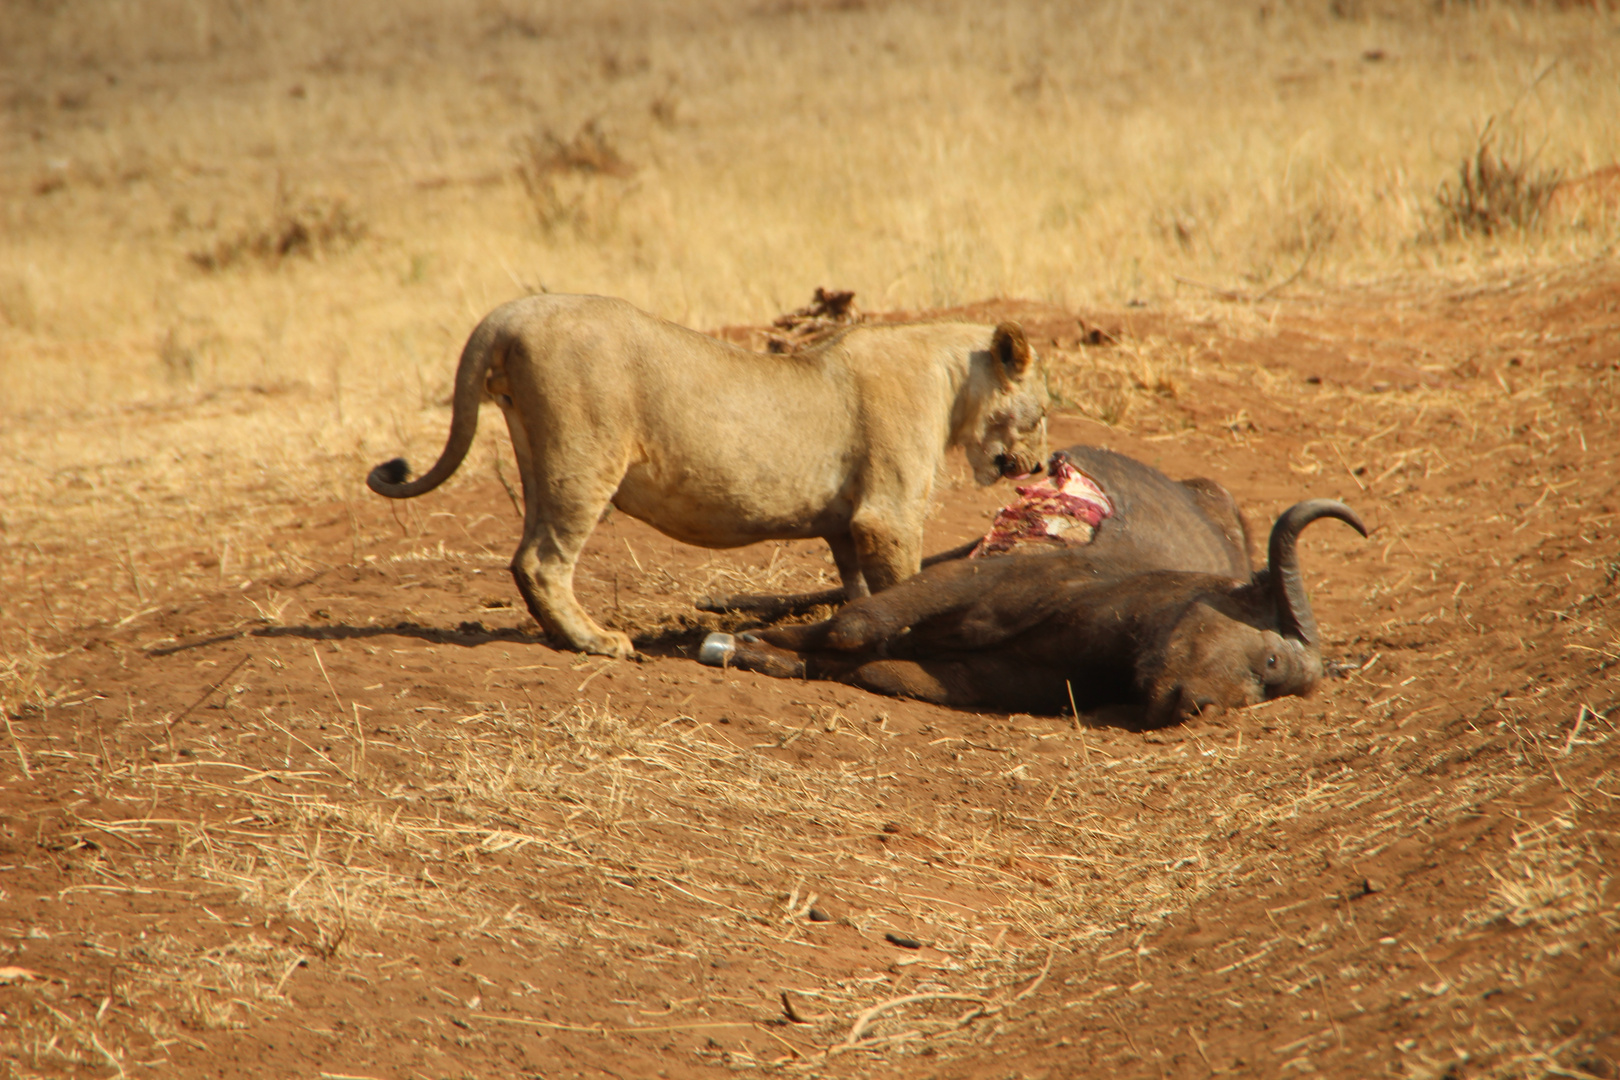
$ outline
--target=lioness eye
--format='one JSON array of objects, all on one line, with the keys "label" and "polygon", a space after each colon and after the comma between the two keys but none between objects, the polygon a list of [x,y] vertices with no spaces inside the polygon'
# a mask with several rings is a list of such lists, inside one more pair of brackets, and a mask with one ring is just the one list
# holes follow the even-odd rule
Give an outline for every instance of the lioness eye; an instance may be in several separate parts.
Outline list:
[{"label": "lioness eye", "polygon": [[1278,661],[1276,655],[1274,654],[1267,657],[1267,667],[1275,667]]}]

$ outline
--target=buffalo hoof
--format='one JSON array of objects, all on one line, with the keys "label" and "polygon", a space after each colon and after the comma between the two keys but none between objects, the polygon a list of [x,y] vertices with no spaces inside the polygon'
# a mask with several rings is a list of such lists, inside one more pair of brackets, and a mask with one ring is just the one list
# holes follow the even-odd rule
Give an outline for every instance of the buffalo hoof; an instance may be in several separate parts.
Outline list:
[{"label": "buffalo hoof", "polygon": [[709,666],[724,667],[728,665],[736,652],[736,640],[734,636],[726,633],[715,632],[709,634],[703,641],[698,654],[699,662]]}]

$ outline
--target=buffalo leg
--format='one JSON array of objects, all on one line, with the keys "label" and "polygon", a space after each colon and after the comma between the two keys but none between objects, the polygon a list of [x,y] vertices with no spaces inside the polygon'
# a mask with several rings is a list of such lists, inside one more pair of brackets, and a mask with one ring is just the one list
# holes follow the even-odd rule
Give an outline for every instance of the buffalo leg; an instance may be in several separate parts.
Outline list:
[{"label": "buffalo leg", "polygon": [[846,598],[845,588],[839,587],[811,593],[786,595],[748,594],[735,594],[727,596],[704,596],[697,599],[694,605],[699,610],[718,613],[743,613],[753,615],[765,621],[771,621],[795,615],[805,614],[820,606],[835,606],[843,603]]},{"label": "buffalo leg", "polygon": [[[718,613],[739,613],[752,614],[765,621],[806,614],[818,607],[840,605],[850,598],[843,587],[800,594],[735,594],[728,596],[704,596],[697,599],[695,606],[700,610]],[[922,559],[921,566],[925,568],[941,563],[966,558],[981,541],[977,538]]]},{"label": "buffalo leg", "polygon": [[877,660],[864,663],[846,672],[838,680],[877,693],[899,697],[906,697],[943,705],[973,704],[961,699],[961,687],[954,685],[958,680],[952,677],[958,674],[950,665],[932,664],[899,660]]},{"label": "buffalo leg", "polygon": [[699,652],[699,661],[711,666],[726,667],[755,672],[779,678],[802,678],[806,676],[806,666],[802,657],[791,650],[783,649],[747,634],[736,637],[722,633],[712,633],[705,640]]},{"label": "buffalo leg", "polygon": [[1068,696],[1063,678],[1055,672],[997,656],[958,654],[923,660],[867,659],[862,662],[851,662],[830,654],[813,654],[805,658],[809,677],[831,678],[878,693],[958,707],[982,707],[1044,713],[1068,712]]}]

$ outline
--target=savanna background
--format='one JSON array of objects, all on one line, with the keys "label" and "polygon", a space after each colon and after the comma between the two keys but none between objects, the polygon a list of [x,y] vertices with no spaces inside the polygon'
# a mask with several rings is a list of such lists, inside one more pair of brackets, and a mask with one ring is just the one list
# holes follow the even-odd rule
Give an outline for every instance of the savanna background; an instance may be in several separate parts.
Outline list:
[{"label": "savanna background", "polygon": [[[8,0],[0,10],[0,963],[0,1075],[409,1077],[806,1075],[1600,1077],[1620,1076],[1620,789],[1614,782],[1620,342],[1620,14],[1609,4],[1321,2],[1005,4],[841,2],[316,4],[286,0]],[[870,314],[1022,319],[1051,368],[1057,442],[1096,441],[1229,486],[1259,525],[1309,494],[1345,498],[1376,527],[1369,542],[1320,525],[1302,546],[1335,675],[1313,696],[1152,732],[1121,718],[981,715],[696,667],[686,654],[715,621],[690,606],[705,591],[812,587],[832,572],[815,544],[768,544],[725,554],[686,549],[621,516],[600,527],[579,572],[586,606],[645,645],[640,665],[553,653],[534,632],[503,568],[518,531],[504,430],[491,416],[459,477],[427,499],[380,506],[361,479],[383,457],[428,461],[443,440],[454,356],[476,320],[501,301],[539,290],[614,294],[676,321],[753,344],[820,285],[851,289]],[[943,479],[930,547],[971,537],[1010,490],[976,491],[959,471]]]}]

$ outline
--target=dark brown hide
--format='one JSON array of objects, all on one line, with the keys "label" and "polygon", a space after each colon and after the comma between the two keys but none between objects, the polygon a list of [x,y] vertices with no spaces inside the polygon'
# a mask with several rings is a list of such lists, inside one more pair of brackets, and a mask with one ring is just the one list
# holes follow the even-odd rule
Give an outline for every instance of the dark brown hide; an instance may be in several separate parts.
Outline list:
[{"label": "dark brown hide", "polygon": [[[1063,551],[1059,557],[1078,560],[1081,574],[1116,576],[1157,569],[1172,569],[1213,574],[1239,581],[1248,580],[1253,569],[1249,528],[1232,495],[1214,481],[1201,478],[1176,481],[1143,462],[1103,448],[1077,445],[1062,451],[1107,494],[1113,506],[1113,515],[1099,522],[1091,543]],[[809,611],[817,606],[844,603],[845,594],[842,588],[792,596],[746,595],[700,599],[696,606],[707,611],[754,613],[767,621]],[[963,558],[980,542],[978,538],[922,560],[924,569]]]},{"label": "dark brown hide", "polygon": [[1273,531],[1272,548],[1284,561],[1241,583],[1219,574],[1158,570],[1122,575],[1109,572],[1096,560],[1063,553],[943,562],[881,594],[855,601],[825,622],[763,631],[738,639],[731,665],[774,675],[832,679],[880,692],[960,706],[986,706],[1008,710],[1063,712],[1073,704],[1084,709],[1110,703],[1143,703],[1150,723],[1167,723],[1211,708],[1239,707],[1277,696],[1309,693],[1323,673],[1320,653],[1297,629],[1311,617],[1302,588],[1284,596],[1278,581],[1297,575],[1293,541],[1301,527],[1321,516],[1339,517],[1366,535],[1365,527],[1347,506],[1327,500],[1313,500],[1286,511]]},{"label": "dark brown hide", "polygon": [[1121,454],[1099,447],[1075,446],[1065,451],[1076,465],[1098,483],[1113,502],[1113,515],[1098,524],[1095,539],[1082,551],[1116,575],[1155,569],[1170,569],[1214,574],[1240,581],[1249,579],[1253,567],[1249,527],[1230,492],[1214,481],[1201,477],[1177,482],[1151,466]]}]

